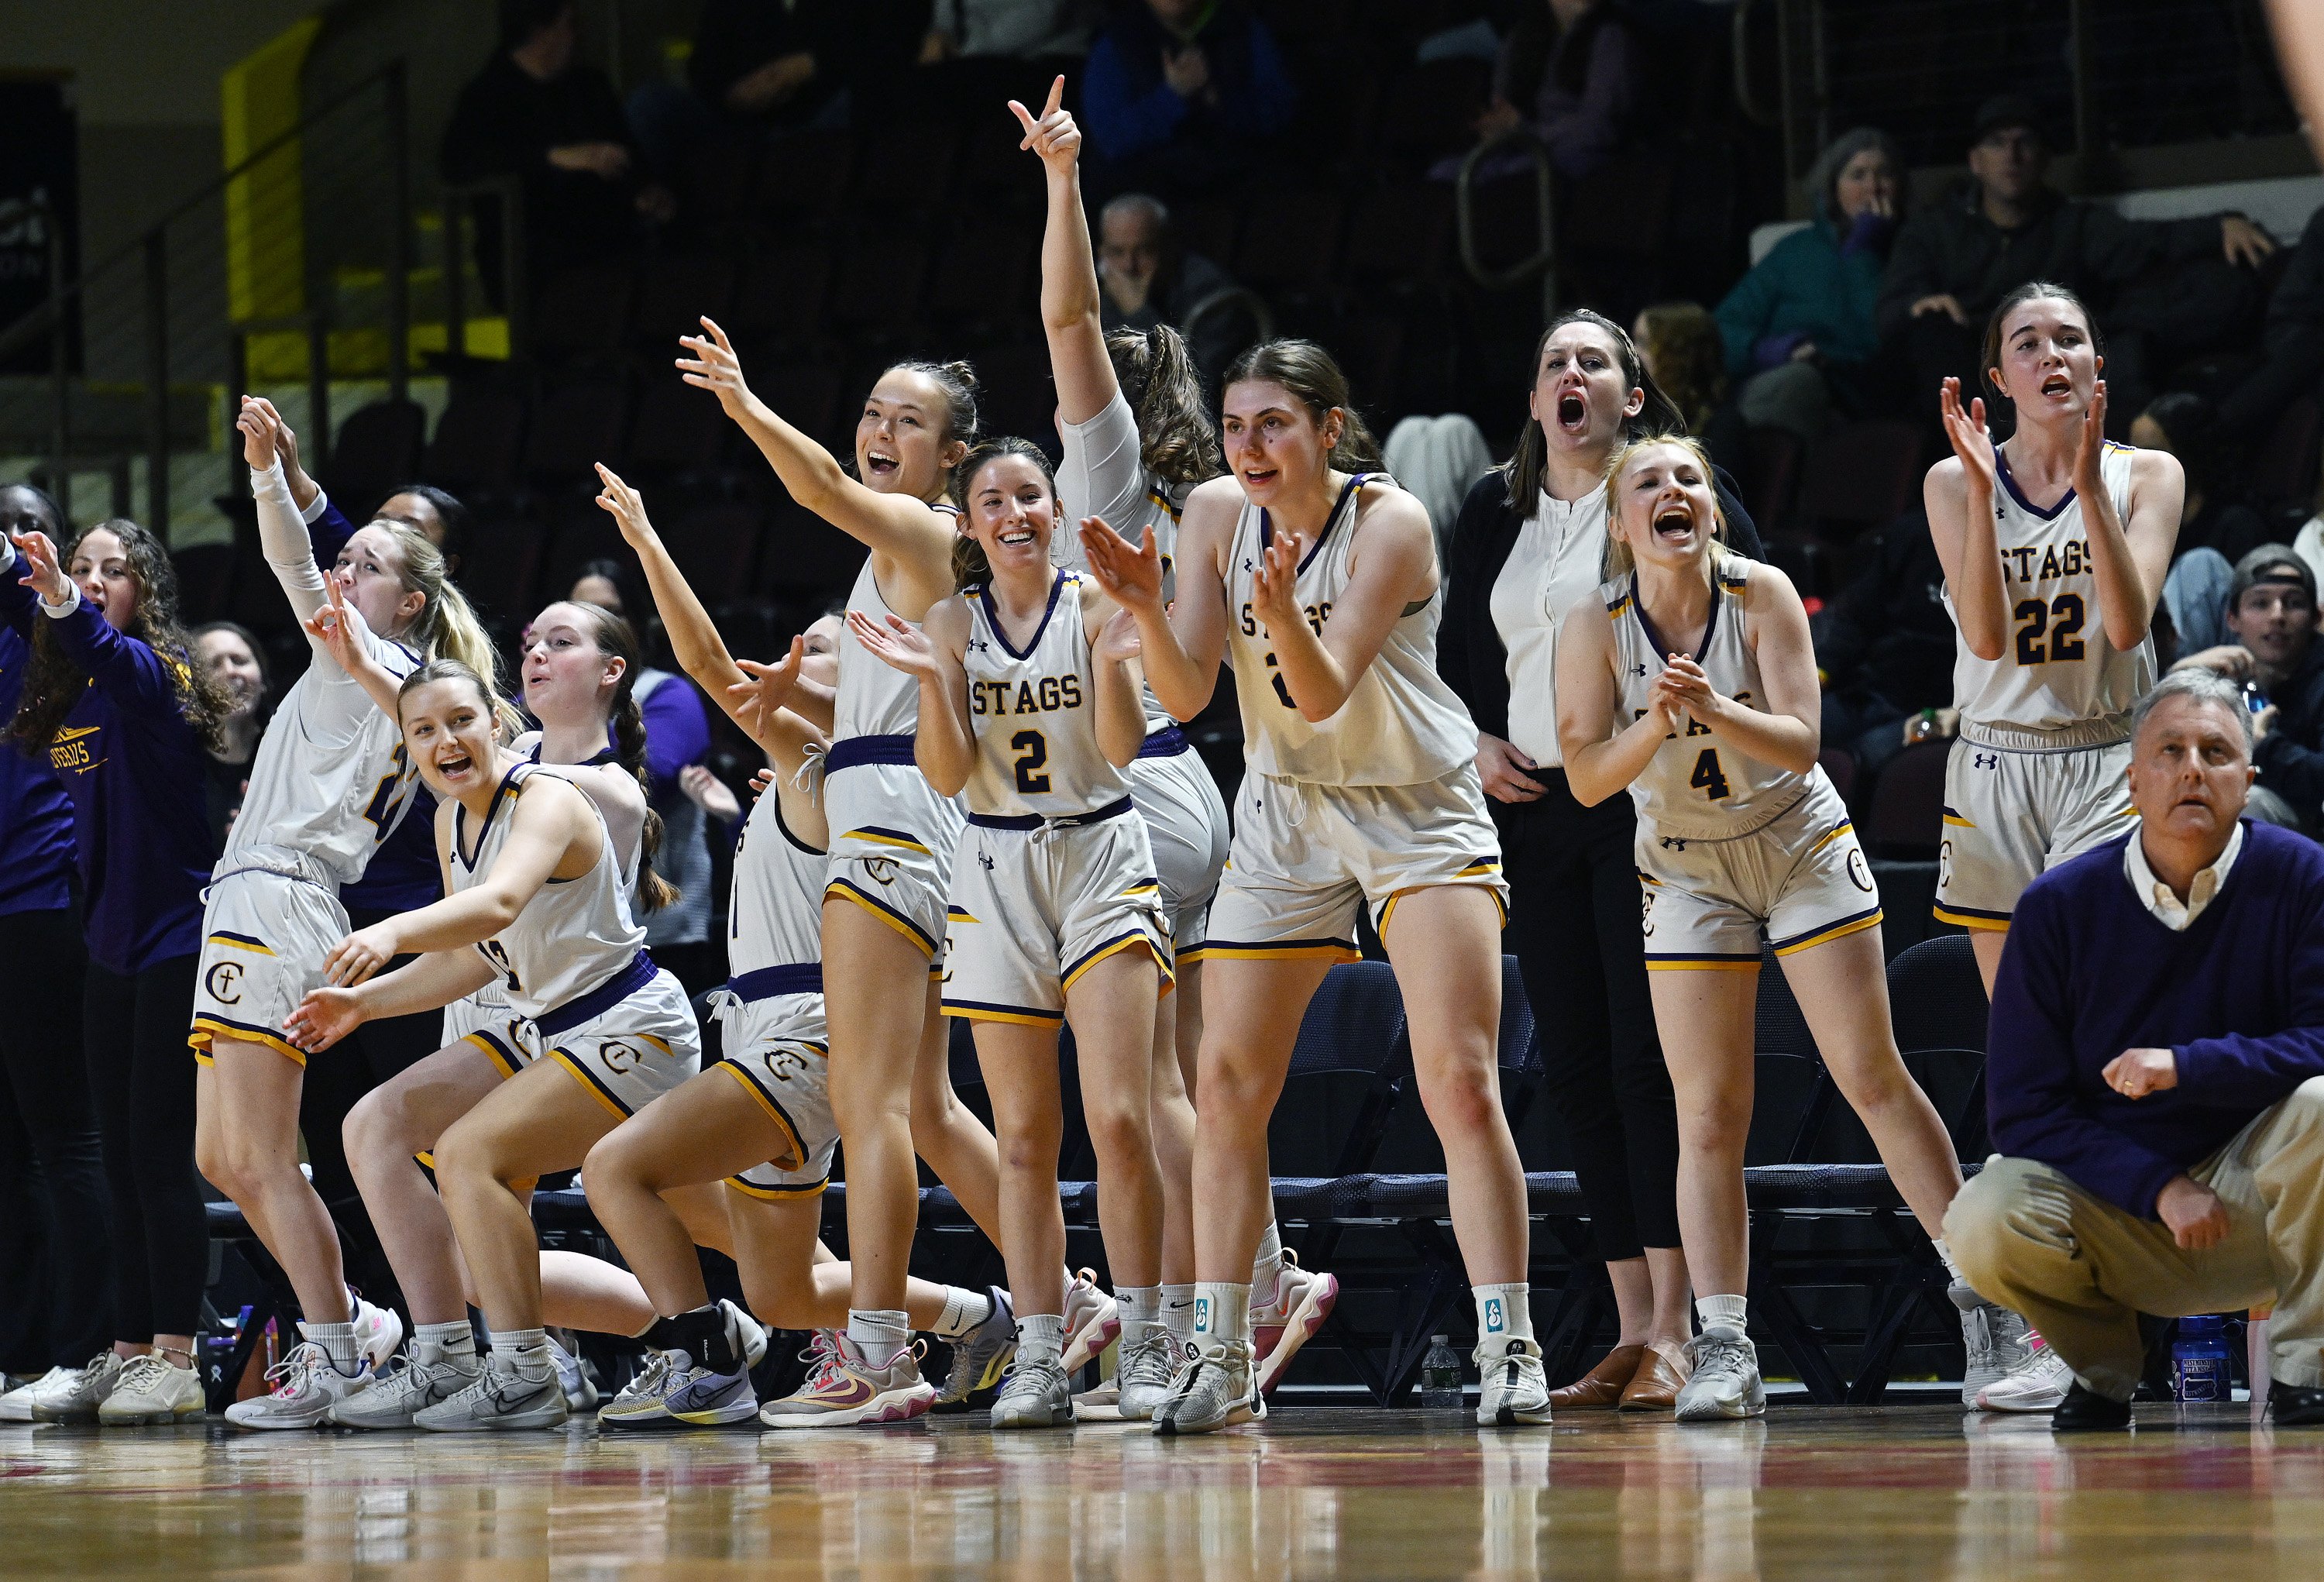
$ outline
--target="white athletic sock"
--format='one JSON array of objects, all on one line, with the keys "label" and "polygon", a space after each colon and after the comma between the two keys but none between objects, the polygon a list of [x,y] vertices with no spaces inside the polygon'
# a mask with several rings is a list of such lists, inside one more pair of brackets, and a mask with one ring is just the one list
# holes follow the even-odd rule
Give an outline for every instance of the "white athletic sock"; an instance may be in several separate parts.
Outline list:
[{"label": "white athletic sock", "polygon": [[415,1349],[424,1347],[438,1357],[473,1357],[475,1354],[474,1332],[471,1326],[466,1318],[453,1322],[416,1326],[411,1336]]},{"label": "white athletic sock", "polygon": [[1131,1323],[1152,1324],[1161,1320],[1163,1288],[1157,1285],[1143,1287],[1117,1286],[1115,1292],[1120,1320],[1126,1327]]},{"label": "white athletic sock", "polygon": [[1160,1318],[1174,1340],[1183,1348],[1193,1338],[1196,1288],[1194,1282],[1164,1284],[1160,1289],[1162,1296]]},{"label": "white athletic sock", "polygon": [[1055,1361],[1062,1355],[1064,1319],[1061,1314],[1021,1314],[1017,1317],[1018,1335],[1018,1355],[1020,1361]]},{"label": "white athletic sock", "polygon": [[940,1338],[952,1339],[961,1337],[985,1322],[991,1316],[992,1304],[989,1296],[963,1288],[947,1287],[945,1308],[931,1331]]},{"label": "white athletic sock", "polygon": [[1250,1311],[1250,1287],[1246,1283],[1200,1281],[1195,1286],[1195,1318],[1192,1342],[1198,1346],[1231,1342],[1249,1345],[1251,1336]]},{"label": "white athletic sock", "polygon": [[876,1366],[885,1366],[898,1352],[909,1344],[910,1328],[908,1312],[890,1310],[850,1310],[846,1337]]},{"label": "white athletic sock", "polygon": [[304,1338],[320,1346],[343,1373],[355,1372],[358,1352],[352,1323],[319,1324],[301,1322],[298,1327]]},{"label": "white athletic sock", "polygon": [[1939,1237],[1932,1238],[1934,1247],[1953,1281],[1963,1281],[1965,1278],[1945,1239]]},{"label": "white athletic sock", "polygon": [[554,1361],[549,1354],[548,1335],[544,1328],[494,1331],[489,1338],[492,1354],[521,1372],[530,1374],[554,1370]]},{"label": "white athletic sock", "polygon": [[1533,1340],[1534,1337],[1529,1317],[1529,1286],[1525,1281],[1507,1283],[1478,1285],[1471,1288],[1477,1307],[1480,1346],[1511,1339]]},{"label": "white athletic sock", "polygon": [[1694,1303],[1698,1324],[1706,1328],[1717,1325],[1741,1330],[1747,1329],[1748,1300],[1743,1294],[1700,1296]]},{"label": "white athletic sock", "polygon": [[1250,1283],[1263,1301],[1271,1301],[1275,1297],[1277,1280],[1284,1263],[1284,1251],[1277,1221],[1270,1216],[1254,1257]]}]

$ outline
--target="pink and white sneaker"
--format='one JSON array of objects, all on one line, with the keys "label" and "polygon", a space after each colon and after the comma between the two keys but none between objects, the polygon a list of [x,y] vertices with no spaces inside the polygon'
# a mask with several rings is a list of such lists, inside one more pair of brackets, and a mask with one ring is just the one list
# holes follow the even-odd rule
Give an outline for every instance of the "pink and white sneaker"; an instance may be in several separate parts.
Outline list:
[{"label": "pink and white sneaker", "polygon": [[1085,1268],[1078,1272],[1065,1294],[1063,1304],[1064,1329],[1066,1338],[1060,1365],[1069,1377],[1101,1354],[1115,1338],[1121,1328],[1116,1300],[1097,1285],[1094,1271]]},{"label": "pink and white sneaker", "polygon": [[1299,1266],[1296,1254],[1286,1247],[1272,1295],[1254,1290],[1250,1315],[1259,1389],[1262,1395],[1272,1394],[1299,1349],[1319,1331],[1334,1306],[1339,1288],[1335,1277],[1326,1272],[1306,1271]]},{"label": "pink and white sneaker", "polygon": [[771,1429],[814,1429],[903,1422],[924,1414],[936,1401],[937,1389],[922,1378],[917,1364],[922,1348],[917,1344],[901,1348],[883,1365],[873,1366],[864,1353],[842,1333],[817,1329],[802,1357],[811,1364],[809,1376],[797,1393],[768,1404],[759,1413],[761,1422]]}]

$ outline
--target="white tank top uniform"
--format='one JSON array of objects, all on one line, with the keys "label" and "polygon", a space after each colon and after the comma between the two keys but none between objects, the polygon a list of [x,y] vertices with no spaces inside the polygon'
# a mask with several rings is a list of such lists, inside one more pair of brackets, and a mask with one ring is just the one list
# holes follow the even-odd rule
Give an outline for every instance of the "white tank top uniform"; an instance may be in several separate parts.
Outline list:
[{"label": "white tank top uniform", "polygon": [[[833,743],[825,759],[824,801],[831,832],[825,891],[862,907],[931,957],[931,976],[938,972],[948,882],[963,816],[957,800],[937,794],[916,764],[913,738],[917,725],[917,682],[866,651],[849,629],[843,627],[838,651],[838,677]],[[890,613],[867,559],[849,594],[848,607],[883,625]]]},{"label": "white tank top uniform", "polygon": [[[1163,902],[1170,919],[1178,967],[1201,958],[1209,911],[1227,854],[1228,818],[1214,779],[1179,726],[1148,689],[1145,694],[1148,734],[1128,773],[1133,800],[1147,826]],[[1175,567],[1179,522],[1188,486],[1167,483],[1145,468],[1136,418],[1119,389],[1107,407],[1084,424],[1061,424],[1063,462],[1056,476],[1061,524],[1052,541],[1052,560],[1070,571],[1087,571],[1076,525],[1084,516],[1100,516],[1133,543],[1150,534],[1158,548],[1166,604],[1175,598]]]},{"label": "white tank top uniform", "polygon": [[1063,1022],[1066,991],[1100,960],[1142,944],[1152,951],[1167,990],[1172,971],[1169,937],[1145,824],[1135,814],[1128,775],[1105,758],[1098,741],[1096,689],[1083,612],[1084,578],[1057,570],[1045,613],[1021,649],[1009,641],[987,587],[966,592],[971,622],[964,663],[977,754],[964,792],[970,810],[953,873],[942,1004],[947,1015],[1055,1027]]},{"label": "white tank top uniform", "polygon": [[[2152,634],[2129,652],[2114,650],[2104,632],[2082,503],[2072,490],[2045,512],[2027,500],[1997,447],[1996,533],[2009,622],[2006,651],[1996,661],[1980,660],[1958,635],[1953,700],[1961,712],[1960,733],[1948,758],[1936,916],[1972,929],[2006,930],[2018,896],[2045,868],[2126,833],[2136,822],[2125,787],[2131,707],[2156,679]],[[2135,448],[2107,442],[2100,475],[2119,515],[2126,516]]]},{"label": "white tank top uniform", "polygon": [[[622,863],[593,801],[603,839],[591,870],[573,880],[549,880],[506,930],[475,947],[502,975],[501,991],[520,1017],[527,1059],[553,1058],[608,1109],[623,1117],[696,1072],[700,1054],[698,1028],[683,989],[643,948],[644,930],[633,921],[630,903],[636,859]],[[531,778],[554,772],[521,763],[508,770],[483,819],[471,821],[464,806],[453,810],[453,847],[447,876],[454,893],[470,890],[490,873],[513,824],[515,805]]]},{"label": "white tank top uniform", "polygon": [[[309,990],[324,985],[323,958],[350,930],[337,891],[361,878],[374,851],[396,828],[410,808],[414,773],[392,720],[311,636],[312,661],[283,697],[258,745],[244,800],[206,893],[204,939],[189,1042],[205,1063],[214,1037],[261,1043],[304,1064],[304,1054],[282,1037],[281,1023]],[[305,526],[278,467],[252,474],[263,550],[301,621],[328,597]],[[421,656],[403,645],[366,631],[365,646],[372,660],[399,680],[419,667]]]},{"label": "white tank top uniform", "polygon": [[[1443,587],[1406,608],[1342,708],[1323,722],[1306,721],[1280,680],[1269,634],[1255,608],[1255,570],[1274,531],[1268,512],[1245,503],[1234,532],[1227,576],[1227,659],[1233,671],[1244,732],[1248,772],[1240,790],[1231,856],[1213,909],[1204,954],[1213,958],[1356,959],[1355,911],[1367,903],[1384,934],[1399,896],[1413,890],[1452,884],[1485,887],[1507,917],[1498,838],[1486,810],[1474,760],[1477,733],[1464,706],[1435,673],[1435,643]],[[1308,622],[1321,633],[1347,586],[1361,543],[1359,507],[1364,487],[1393,484],[1382,473],[1351,476],[1296,574],[1296,597]]]},{"label": "white tank top uniform", "polygon": [[825,1190],[839,1136],[828,1096],[828,1047],[820,956],[820,913],[828,865],[826,853],[801,842],[783,820],[778,796],[771,789],[760,798],[744,824],[734,851],[729,907],[729,981],[713,997],[721,1039],[720,1069],[739,1082],[789,1140],[791,1168],[763,1163],[728,1179],[728,1185],[751,1197],[770,1200],[812,1197]]},{"label": "white tank top uniform", "polygon": [[[1643,887],[1645,957],[1648,970],[1697,969],[1757,970],[1763,940],[1782,957],[1877,925],[1882,919],[1876,887],[1841,800],[1819,764],[1803,774],[1754,759],[1689,717],[1665,740],[1629,789],[1639,817],[1636,852]],[[1718,693],[1764,712],[1768,708],[1757,662],[1746,640],[1745,594],[1755,562],[1722,554],[1716,562],[1710,618],[1695,658]],[[1637,598],[1635,574],[1600,587],[1614,632],[1622,724],[1644,717],[1672,647],[1655,632]]]}]

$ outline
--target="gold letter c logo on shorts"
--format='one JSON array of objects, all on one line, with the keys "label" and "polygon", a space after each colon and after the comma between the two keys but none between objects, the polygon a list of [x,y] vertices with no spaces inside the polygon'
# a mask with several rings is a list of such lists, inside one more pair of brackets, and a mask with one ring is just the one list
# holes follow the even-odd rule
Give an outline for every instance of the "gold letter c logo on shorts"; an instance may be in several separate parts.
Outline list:
[{"label": "gold letter c logo on shorts", "polygon": [[222,1004],[234,1004],[239,1003],[238,982],[243,969],[238,963],[222,962],[214,965],[206,976],[205,987],[211,998]]},{"label": "gold letter c logo on shorts", "polygon": [[1875,886],[1860,849],[1851,847],[1847,856],[1847,871],[1851,883],[1865,893],[1875,893]]},{"label": "gold letter c logo on shorts", "polygon": [[624,1074],[634,1069],[640,1059],[638,1052],[623,1042],[609,1041],[601,1046],[599,1052],[602,1061],[609,1070],[618,1074]]}]

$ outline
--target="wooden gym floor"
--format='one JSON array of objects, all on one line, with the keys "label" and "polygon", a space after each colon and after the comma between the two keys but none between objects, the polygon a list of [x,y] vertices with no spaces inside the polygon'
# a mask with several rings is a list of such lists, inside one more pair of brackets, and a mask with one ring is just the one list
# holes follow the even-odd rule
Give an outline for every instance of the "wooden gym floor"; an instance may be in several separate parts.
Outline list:
[{"label": "wooden gym floor", "polygon": [[235,1434],[217,1426],[110,1432],[56,1427],[0,1429],[0,1574],[24,1575],[484,1577],[565,1576],[1120,1578],[1766,1577],[2244,1578],[2324,1573],[2324,1431],[2272,1433],[2237,1409],[2144,1408],[2135,1435],[2054,1440],[2044,1420],[1973,1418],[1941,1405],[1830,1410],[1781,1405],[1761,1422],[1681,1429],[1665,1419],[1575,1414],[1548,1430],[1479,1430],[1399,1413],[1295,1406],[1260,1427],[1183,1442],[1109,1427],[995,1437],[969,1417],[879,1431],[605,1438],[594,1429],[478,1437]]}]

